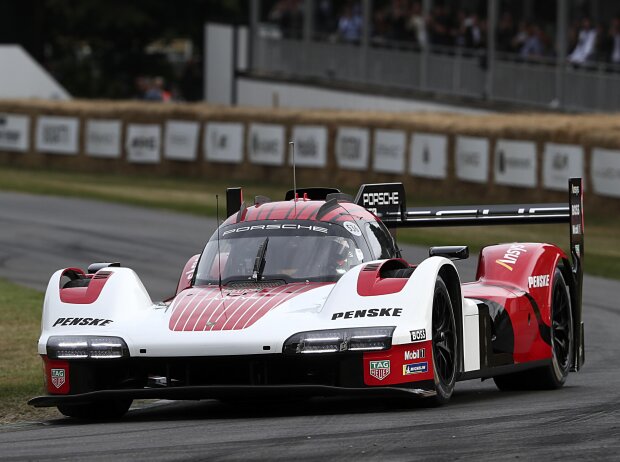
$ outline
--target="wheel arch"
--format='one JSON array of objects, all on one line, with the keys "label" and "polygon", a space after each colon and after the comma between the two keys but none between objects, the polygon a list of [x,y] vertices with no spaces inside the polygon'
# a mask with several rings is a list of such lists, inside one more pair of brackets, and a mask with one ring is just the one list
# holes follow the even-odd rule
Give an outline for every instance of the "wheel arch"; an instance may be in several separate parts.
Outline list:
[{"label": "wheel arch", "polygon": [[464,369],[463,342],[464,337],[463,332],[463,308],[462,303],[463,301],[461,289],[461,283],[460,278],[454,266],[450,265],[443,265],[439,270],[438,274],[443,280],[446,285],[454,311],[455,319],[457,324],[458,354],[458,367],[457,374],[461,373]]},{"label": "wheel arch", "polygon": [[[578,345],[583,344],[583,339],[578,338],[582,335],[580,319],[579,306],[579,289],[575,274],[572,269],[572,265],[565,255],[558,263],[558,267],[564,278],[564,280],[568,286],[569,290],[573,330],[573,346],[578,349]],[[574,351],[571,366],[572,370],[576,370],[578,359],[578,351]]]}]

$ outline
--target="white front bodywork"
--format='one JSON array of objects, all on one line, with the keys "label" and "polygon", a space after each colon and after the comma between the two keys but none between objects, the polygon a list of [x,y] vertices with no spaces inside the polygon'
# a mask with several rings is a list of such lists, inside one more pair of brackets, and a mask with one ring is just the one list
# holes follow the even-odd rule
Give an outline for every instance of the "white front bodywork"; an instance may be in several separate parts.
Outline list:
[{"label": "white front bodywork", "polygon": [[[108,267],[104,270],[112,273],[97,300],[90,304],[71,304],[61,302],[59,289],[62,270],[55,273],[50,280],[44,302],[41,335],[38,346],[39,354],[46,354],[47,339],[53,335],[94,335],[117,336],[125,339],[132,357],[164,357],[274,354],[282,352],[284,342],[295,333],[308,331],[357,327],[396,326],[393,336],[393,345],[411,343],[411,330],[426,329],[427,340],[431,340],[433,291],[440,268],[445,265],[453,266],[452,262],[442,257],[432,257],[425,260],[418,266],[401,291],[393,294],[360,297],[357,290],[358,276],[364,265],[360,265],[347,272],[337,283],[320,286],[290,298],[248,327],[236,330],[174,331],[168,327],[173,308],[168,304],[154,304],[134,271],[127,268]],[[479,369],[478,311],[474,302],[462,301],[463,311],[465,371]],[[342,318],[333,319],[334,313],[373,308],[402,308],[400,316]],[[53,325],[60,318],[73,318],[78,317],[101,318],[113,321],[104,326]]]}]

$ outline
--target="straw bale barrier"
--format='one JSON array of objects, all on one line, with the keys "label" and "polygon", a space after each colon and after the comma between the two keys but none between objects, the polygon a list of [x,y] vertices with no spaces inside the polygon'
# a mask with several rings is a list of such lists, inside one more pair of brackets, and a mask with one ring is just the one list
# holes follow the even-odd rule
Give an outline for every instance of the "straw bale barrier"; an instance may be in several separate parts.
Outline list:
[{"label": "straw bale barrier", "polygon": [[[599,148],[620,151],[620,115],[601,114],[565,115],[531,113],[472,115],[445,113],[390,113],[378,111],[360,111],[252,108],[246,107],[223,107],[204,104],[176,103],[169,104],[134,101],[108,101],[76,100],[63,102],[35,100],[2,100],[0,104],[0,115],[27,115],[30,120],[28,149],[21,152],[3,149],[0,124],[0,164],[44,168],[59,168],[78,171],[106,171],[150,175],[174,175],[211,178],[228,178],[235,181],[263,179],[282,182],[291,175],[287,151],[281,165],[259,165],[250,161],[248,131],[251,124],[271,124],[283,127],[285,148],[296,126],[326,127],[326,163],[320,167],[297,166],[298,183],[347,186],[353,188],[362,183],[389,181],[403,181],[410,194],[420,193],[440,200],[453,198],[462,192],[479,197],[481,201],[512,201],[523,202],[564,201],[567,193],[548,189],[543,183],[543,154],[547,143],[583,146],[583,172],[586,183],[588,205],[598,208],[609,207],[620,210],[620,167],[612,173],[618,175],[618,194],[596,195],[592,187],[591,167],[592,149]],[[161,128],[162,140],[167,121],[193,121],[199,123],[195,160],[186,161],[170,159],[163,152],[158,162],[145,164],[128,162],[126,145],[128,124],[151,124]],[[494,181],[495,147],[498,140],[528,141],[535,144],[536,180],[534,185],[527,187],[502,185]],[[79,120],[78,148],[76,155],[57,155],[37,150],[36,129],[39,118],[44,116],[74,117]],[[446,157],[445,178],[414,177],[410,172],[409,156],[413,134],[433,134],[446,136]],[[213,162],[205,160],[204,133],[206,123],[235,122],[243,125],[243,157],[240,163]],[[488,182],[461,181],[456,174],[456,140],[462,136],[488,139]],[[373,146],[377,130],[395,130],[405,133],[404,170],[399,173],[381,173],[373,170]],[[336,156],[337,133],[341,127],[356,127],[368,130],[369,163],[365,170],[346,169],[339,166]],[[86,121],[117,119],[121,124],[121,153],[115,158],[94,157],[86,153]]]}]

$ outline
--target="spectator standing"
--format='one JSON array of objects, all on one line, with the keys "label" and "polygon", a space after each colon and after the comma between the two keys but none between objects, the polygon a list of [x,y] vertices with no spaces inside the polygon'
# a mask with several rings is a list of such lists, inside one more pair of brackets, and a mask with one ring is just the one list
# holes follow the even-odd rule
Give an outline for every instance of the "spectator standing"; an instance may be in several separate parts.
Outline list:
[{"label": "spectator standing", "polygon": [[430,36],[430,40],[433,45],[444,46],[449,46],[454,45],[454,42],[452,34],[452,24],[449,7],[442,5],[435,6],[429,26]]},{"label": "spectator standing", "polygon": [[514,37],[511,42],[511,51],[516,53],[521,51],[524,45],[528,35],[529,24],[524,21],[520,21],[518,31]]},{"label": "spectator standing", "polygon": [[484,39],[482,30],[480,22],[477,14],[473,13],[466,16],[462,26],[463,34],[463,45],[467,48],[480,48],[483,44]]},{"label": "spectator standing", "polygon": [[317,9],[315,29],[321,36],[325,37],[333,33],[337,26],[333,7],[332,0],[319,0]]},{"label": "spectator standing", "polygon": [[586,17],[582,19],[582,24],[577,37],[577,43],[573,51],[568,57],[569,62],[576,65],[582,65],[590,61],[595,51],[597,35],[596,29],[592,27],[590,19]]},{"label": "spectator standing", "polygon": [[303,4],[298,0],[280,0],[274,7],[269,14],[269,19],[278,25],[281,32],[285,38],[301,38],[303,25]]},{"label": "spectator standing", "polygon": [[419,1],[415,1],[412,5],[410,14],[406,26],[409,34],[417,45],[423,48],[426,48],[428,44],[427,27],[427,21],[423,15],[421,3]]},{"label": "spectator standing", "polygon": [[161,77],[157,77],[149,80],[148,87],[144,95],[144,100],[151,101],[162,101],[163,80]]},{"label": "spectator standing", "polygon": [[513,51],[512,46],[512,41],[515,36],[516,32],[515,26],[512,14],[506,10],[502,15],[498,25],[497,33],[496,42],[497,51],[507,53]]},{"label": "spectator standing", "polygon": [[347,5],[344,10],[343,14],[340,18],[338,24],[338,31],[340,39],[346,42],[353,43],[358,43],[361,39],[361,34],[363,23],[359,6],[352,7],[351,5]]},{"label": "spectator standing", "polygon": [[616,64],[620,64],[620,17],[615,17],[612,21],[610,28],[609,35],[610,40],[611,44],[611,50],[610,59],[611,63]]},{"label": "spectator standing", "polygon": [[545,50],[542,29],[536,24],[529,24],[528,31],[525,40],[519,52],[520,56],[527,59],[540,58],[544,56]]},{"label": "spectator standing", "polygon": [[403,42],[407,37],[407,31],[406,27],[407,21],[407,6],[403,0],[392,0],[389,12],[389,22],[391,23],[389,39]]}]

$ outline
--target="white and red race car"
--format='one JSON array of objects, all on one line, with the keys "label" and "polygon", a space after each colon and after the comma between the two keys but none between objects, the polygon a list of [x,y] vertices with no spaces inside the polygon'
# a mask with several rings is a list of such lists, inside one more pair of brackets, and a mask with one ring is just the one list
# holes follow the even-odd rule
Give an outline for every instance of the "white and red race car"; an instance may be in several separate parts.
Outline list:
[{"label": "white and red race car", "polygon": [[[582,179],[569,180],[569,203],[555,204],[422,208],[406,209],[404,187],[399,183],[363,185],[355,200],[330,188],[308,188],[289,192],[285,201],[273,202],[260,195],[249,208],[242,203],[240,187],[227,190],[228,219],[216,230],[201,254],[190,258],[181,274],[175,296],[154,304],[134,270],[114,264],[93,264],[86,272],[77,268],[60,269],[51,277],[45,297],[38,351],[44,361],[47,395],[30,399],[31,406],[56,406],[65,415],[81,418],[121,417],[135,398],[181,399],[316,396],[364,393],[414,395],[445,403],[452,395],[456,381],[492,377],[500,389],[561,388],[569,371],[578,371],[585,358],[581,306],[583,239]],[[569,222],[570,226],[571,259],[556,245],[540,243],[511,243],[488,246],[481,251],[475,283],[462,283],[453,260],[469,257],[467,246],[431,247],[429,257],[413,266],[402,259],[389,229],[403,227]]]}]

